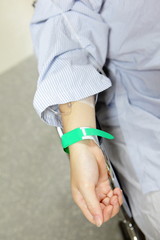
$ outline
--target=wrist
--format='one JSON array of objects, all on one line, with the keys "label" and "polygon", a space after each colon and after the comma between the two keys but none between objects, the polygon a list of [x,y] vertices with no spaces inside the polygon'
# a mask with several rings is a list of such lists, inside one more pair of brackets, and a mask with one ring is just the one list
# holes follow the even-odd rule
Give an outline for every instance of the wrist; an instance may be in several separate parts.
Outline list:
[{"label": "wrist", "polygon": [[90,139],[86,139],[81,141],[80,141],[71,145],[68,147],[70,156],[78,156],[78,155],[89,151],[96,146],[98,145],[94,142],[95,141]]},{"label": "wrist", "polygon": [[114,137],[110,134],[98,129],[86,127],[79,127],[81,128],[76,128],[62,135],[61,139],[63,148],[65,152],[69,153],[69,146],[74,144],[75,143],[79,142],[83,140],[89,139],[93,139],[98,146],[99,146],[99,144],[98,140],[96,136],[99,136],[104,137],[108,139],[113,139]]},{"label": "wrist", "polygon": [[77,149],[77,146],[92,146],[97,145],[95,141],[96,140],[90,139],[84,139],[82,140],[77,142],[69,146],[69,149],[75,149],[73,148]]}]

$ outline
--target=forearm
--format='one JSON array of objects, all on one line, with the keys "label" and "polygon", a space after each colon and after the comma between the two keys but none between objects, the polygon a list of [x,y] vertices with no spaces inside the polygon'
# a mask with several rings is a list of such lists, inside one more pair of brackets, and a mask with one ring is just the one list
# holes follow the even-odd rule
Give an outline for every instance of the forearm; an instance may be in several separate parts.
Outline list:
[{"label": "forearm", "polygon": [[64,133],[65,133],[74,129],[75,128],[84,126],[87,127],[96,128],[95,108],[94,101],[94,96],[91,96],[90,99],[85,99],[92,101],[90,105],[80,101],[71,102],[71,106],[70,107],[68,103],[59,105],[59,108],[61,113],[63,128]]},{"label": "forearm", "polygon": [[[62,122],[63,128],[63,132],[65,133],[79,127],[87,127],[96,128],[95,108],[95,95],[85,98],[79,101],[75,101],[68,104],[69,103],[59,105],[59,109],[61,113]],[[74,153],[79,147],[79,145],[81,149],[82,145],[87,145],[92,146],[96,144],[93,140],[89,139],[84,139],[86,140],[80,141],[78,142],[69,146],[70,152],[70,153]]]}]

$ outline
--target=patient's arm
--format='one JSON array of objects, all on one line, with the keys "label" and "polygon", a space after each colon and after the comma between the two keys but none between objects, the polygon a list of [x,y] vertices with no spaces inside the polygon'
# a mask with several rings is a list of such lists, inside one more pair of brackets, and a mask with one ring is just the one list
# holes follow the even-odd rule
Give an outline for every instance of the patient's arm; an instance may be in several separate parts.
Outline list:
[{"label": "patient's arm", "polygon": [[[120,206],[122,203],[122,191],[118,188],[112,190],[110,186],[105,160],[103,153],[101,150],[93,140],[89,140],[87,139],[73,144],[69,146],[70,153],[69,157],[70,159],[71,181],[72,198],[79,207],[85,216],[90,222],[99,226],[104,222],[108,221],[108,220],[119,212]],[[93,95],[89,100],[85,98],[83,102],[79,101],[59,105],[59,108],[62,115],[62,121],[64,132],[65,133],[75,128],[85,126],[83,127],[87,127],[96,128],[96,123],[94,101]]]}]

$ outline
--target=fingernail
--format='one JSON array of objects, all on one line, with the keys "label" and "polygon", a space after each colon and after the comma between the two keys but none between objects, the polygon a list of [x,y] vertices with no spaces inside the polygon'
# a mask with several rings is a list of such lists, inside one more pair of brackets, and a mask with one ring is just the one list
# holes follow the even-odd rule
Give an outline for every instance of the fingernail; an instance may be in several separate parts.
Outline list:
[{"label": "fingernail", "polygon": [[96,215],[98,216],[94,216],[94,217],[97,227],[100,227],[102,225],[102,221],[100,217],[101,216]]}]

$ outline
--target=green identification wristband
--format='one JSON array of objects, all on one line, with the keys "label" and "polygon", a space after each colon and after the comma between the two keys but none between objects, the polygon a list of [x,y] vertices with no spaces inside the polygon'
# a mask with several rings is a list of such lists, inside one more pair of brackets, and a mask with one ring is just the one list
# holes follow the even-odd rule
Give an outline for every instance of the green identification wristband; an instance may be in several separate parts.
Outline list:
[{"label": "green identification wristband", "polygon": [[109,139],[114,139],[114,136],[108,133],[98,129],[86,127],[79,127],[81,128],[76,128],[62,135],[61,140],[62,146],[65,152],[68,153],[69,153],[69,149],[68,146],[73,144],[77,142],[88,138],[87,136],[95,135]]}]

